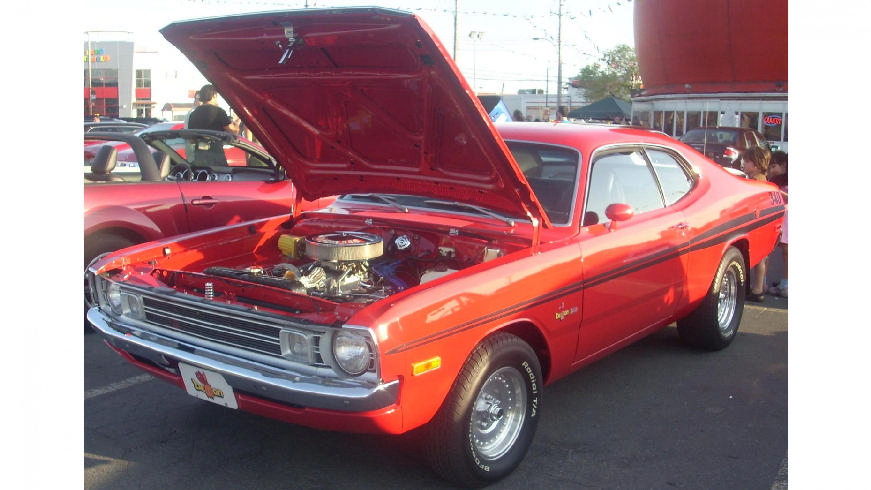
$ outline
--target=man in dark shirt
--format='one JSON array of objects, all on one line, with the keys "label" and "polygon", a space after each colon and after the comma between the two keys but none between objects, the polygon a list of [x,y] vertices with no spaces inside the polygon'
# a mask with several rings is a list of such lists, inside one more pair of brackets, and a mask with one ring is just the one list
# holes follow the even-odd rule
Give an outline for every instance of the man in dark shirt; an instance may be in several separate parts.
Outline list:
[{"label": "man in dark shirt", "polygon": [[205,129],[231,132],[229,133],[237,134],[239,130],[239,119],[232,120],[222,108],[218,106],[218,94],[214,86],[210,84],[206,84],[199,90],[199,98],[202,104],[194,109],[191,113],[188,122],[188,127],[192,129]]},{"label": "man in dark shirt", "polygon": [[[227,132],[237,134],[239,130],[239,119],[231,120],[225,111],[217,105],[218,93],[214,86],[210,84],[206,84],[200,89],[198,97],[202,104],[194,109],[190,114],[186,126],[191,129],[203,129]],[[188,161],[194,162],[198,165],[215,165],[226,166],[226,157],[223,150],[223,146],[216,142],[209,145],[197,144],[193,159],[188,156]]]}]

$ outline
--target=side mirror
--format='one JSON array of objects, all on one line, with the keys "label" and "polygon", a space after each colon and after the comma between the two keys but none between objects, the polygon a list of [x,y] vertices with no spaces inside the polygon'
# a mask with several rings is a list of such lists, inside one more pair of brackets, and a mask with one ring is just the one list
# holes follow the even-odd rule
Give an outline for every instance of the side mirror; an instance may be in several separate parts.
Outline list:
[{"label": "side mirror", "polygon": [[616,203],[608,206],[605,211],[606,216],[610,221],[608,225],[609,231],[615,231],[617,222],[628,220],[634,216],[634,210],[631,205],[624,203]]}]

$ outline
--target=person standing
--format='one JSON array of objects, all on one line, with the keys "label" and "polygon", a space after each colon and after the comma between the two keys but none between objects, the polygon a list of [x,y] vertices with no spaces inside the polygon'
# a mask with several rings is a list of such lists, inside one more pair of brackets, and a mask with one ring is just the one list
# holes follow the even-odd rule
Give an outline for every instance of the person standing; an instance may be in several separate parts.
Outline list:
[{"label": "person standing", "polygon": [[[225,110],[218,106],[218,92],[212,84],[206,84],[200,89],[198,97],[202,104],[189,113],[186,127],[190,129],[201,129],[217,131],[223,131],[233,134],[238,134],[240,119],[231,120]],[[193,159],[189,154],[186,160],[201,166],[227,166],[227,161],[222,144],[218,140],[204,145],[204,143],[196,143],[196,147],[188,149],[187,151],[193,150]]]},{"label": "person standing", "polygon": [[194,110],[202,104],[202,103],[199,97],[199,90],[194,95],[193,108],[185,115],[183,128],[184,127],[185,129],[189,128],[189,121],[190,117]]},{"label": "person standing", "polygon": [[[742,168],[751,180],[767,181],[766,175],[768,170],[770,155],[769,151],[759,146],[748,149],[742,154]],[[751,289],[746,299],[753,302],[763,302],[765,290],[765,277],[768,259],[766,255],[753,269],[753,273]]]},{"label": "person standing", "polygon": [[787,208],[785,212],[780,241],[780,247],[782,256],[783,266],[782,276],[779,282],[768,289],[768,293],[783,297],[788,297],[788,185],[788,157],[787,153],[778,150],[771,153],[771,160],[768,172],[768,180],[779,187],[786,203],[787,203]]},{"label": "person standing", "polygon": [[229,132],[238,135],[240,119],[231,120],[224,109],[218,106],[218,93],[214,86],[210,84],[206,84],[200,90],[198,95],[201,105],[195,108],[190,114],[188,120],[188,128],[193,129],[203,129]]}]

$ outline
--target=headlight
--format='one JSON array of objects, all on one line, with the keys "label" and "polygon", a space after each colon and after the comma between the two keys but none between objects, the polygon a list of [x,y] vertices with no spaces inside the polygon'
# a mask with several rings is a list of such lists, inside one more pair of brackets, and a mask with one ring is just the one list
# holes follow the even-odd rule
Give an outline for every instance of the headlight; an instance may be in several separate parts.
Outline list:
[{"label": "headlight", "polygon": [[124,293],[122,297],[124,305],[124,313],[129,316],[136,319],[143,320],[145,319],[145,314],[142,299],[139,295]]},{"label": "headlight", "polygon": [[106,299],[113,313],[120,315],[122,313],[121,296],[121,289],[120,284],[113,282],[109,282],[106,291]]},{"label": "headlight", "polygon": [[333,342],[333,355],[339,367],[348,374],[354,376],[362,374],[368,370],[371,356],[369,344],[367,343],[366,339],[353,333],[342,331],[338,332]]},{"label": "headlight", "polygon": [[122,289],[121,283],[112,281],[103,276],[95,276],[94,278],[97,294],[97,302],[102,309],[114,315],[124,315],[134,319],[145,320],[145,311],[142,297],[135,293]]},{"label": "headlight", "polygon": [[311,345],[311,341],[309,336],[303,333],[289,330],[282,330],[279,335],[281,350],[284,356],[291,360],[304,363],[311,363],[313,355]]}]

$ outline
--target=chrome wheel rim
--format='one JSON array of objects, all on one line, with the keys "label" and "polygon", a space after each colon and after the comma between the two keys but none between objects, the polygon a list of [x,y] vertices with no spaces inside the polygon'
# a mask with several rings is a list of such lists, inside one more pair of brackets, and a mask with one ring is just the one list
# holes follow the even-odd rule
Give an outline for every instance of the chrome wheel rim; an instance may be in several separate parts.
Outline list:
[{"label": "chrome wheel rim", "polygon": [[524,424],[527,399],[526,385],[520,371],[510,367],[503,367],[492,374],[483,385],[475,401],[472,412],[471,429],[472,444],[479,455],[487,459],[494,460],[506,454],[513,446],[519,435]]},{"label": "chrome wheel rim", "polygon": [[728,335],[733,328],[732,322],[737,308],[739,283],[737,273],[734,268],[729,267],[725,272],[722,279],[718,296],[718,304],[717,308],[718,326],[723,335]]}]

